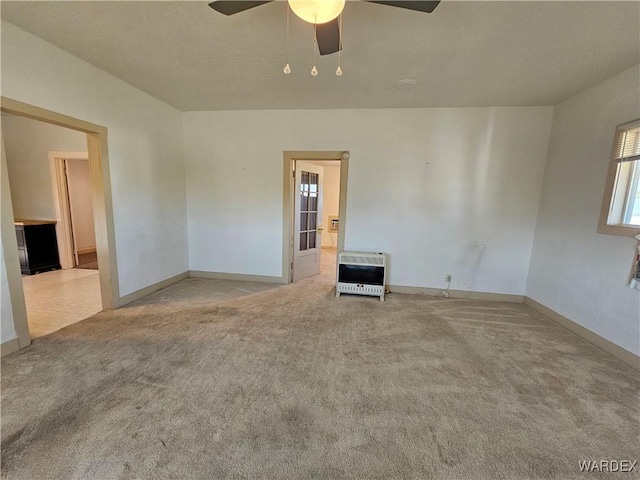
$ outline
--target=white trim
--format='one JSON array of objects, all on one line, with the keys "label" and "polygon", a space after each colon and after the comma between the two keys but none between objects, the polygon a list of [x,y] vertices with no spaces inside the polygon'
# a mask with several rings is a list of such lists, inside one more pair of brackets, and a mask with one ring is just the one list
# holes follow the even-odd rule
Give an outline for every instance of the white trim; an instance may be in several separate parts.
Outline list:
[{"label": "white trim", "polygon": [[340,161],[339,215],[338,215],[340,227],[338,233],[336,259],[339,252],[344,250],[346,222],[348,171],[350,153],[347,149],[339,151],[283,151],[283,205],[282,270],[281,283],[287,284],[292,282],[293,241],[293,229],[294,201],[293,197],[294,191],[293,172],[294,164],[296,160],[318,163],[325,161]]},{"label": "white trim", "polygon": [[[96,237],[97,254],[100,267],[99,274],[102,305],[105,310],[117,308],[120,304],[118,273],[115,243],[115,231],[111,190],[107,136],[109,131],[105,127],[2,96],[0,110],[15,115],[83,132],[87,135],[87,155],[91,171],[92,199]],[[3,211],[2,220],[3,251],[7,267],[8,283],[12,304],[14,328],[19,340],[20,349],[31,343],[19,265],[17,245],[15,231],[8,223],[13,221],[9,188],[7,187],[5,195],[3,188],[3,210],[7,207],[7,216]],[[3,169],[2,176],[6,175],[4,140],[2,144]]]},{"label": "white trim", "polygon": [[[17,337],[19,347],[25,347],[30,344],[30,336],[24,294],[15,228],[14,217],[6,157],[4,138],[0,145],[1,154],[0,189],[0,235],[2,239],[2,246],[6,273],[6,279],[8,288],[14,331]],[[12,347],[8,345],[5,349],[9,351]],[[3,134],[0,130],[0,138]]]},{"label": "white trim", "polygon": [[283,282],[281,277],[233,273],[203,271],[191,270],[188,275],[193,278],[215,279],[235,281],[240,281],[281,284]]},{"label": "white trim", "polygon": [[[506,294],[485,292],[481,292],[454,290],[446,290],[449,294],[449,298],[454,298],[480,300],[491,301],[498,301],[516,303],[523,303],[524,299],[523,295]],[[441,293],[445,290],[443,289],[408,286],[388,285],[390,293],[396,293],[418,295],[423,295],[439,297],[444,297]]]},{"label": "white trim", "polygon": [[13,339],[9,340],[0,344],[0,357],[4,357],[19,350],[20,346],[18,337]]},{"label": "white trim", "polygon": [[68,198],[68,186],[64,176],[65,160],[88,160],[88,152],[84,151],[50,151],[48,154],[50,165],[55,209],[57,222],[56,227],[56,232],[60,257],[60,261],[62,269],[71,269],[76,265],[73,244],[72,222],[71,222]]},{"label": "white trim", "polygon": [[[448,290],[450,298],[457,298],[522,303],[528,306],[551,321],[568,330],[634,369],[640,371],[640,357],[605,338],[580,325],[574,321],[541,304],[527,296],[493,293]],[[442,290],[439,289],[390,285],[389,290],[393,293],[416,294],[442,297]]]},{"label": "white trim", "polygon": [[119,298],[119,306],[121,307],[143,298],[189,277],[189,272],[185,272],[153,284],[124,296]]},{"label": "white trim", "polygon": [[534,300],[529,297],[524,297],[524,304],[528,306],[553,322],[562,327],[570,331],[589,343],[599,348],[634,369],[640,371],[640,357],[575,322]]},{"label": "white trim", "polygon": [[[634,236],[640,233],[640,227],[636,226],[631,226],[618,223],[609,223],[612,221],[622,221],[623,213],[622,211],[618,218],[611,219],[612,211],[616,204],[617,195],[615,195],[618,188],[618,177],[619,167],[625,163],[618,162],[616,158],[618,132],[636,124],[640,124],[640,120],[636,119],[616,127],[611,152],[603,199],[601,207],[600,216],[597,228],[598,233],[623,236]],[[616,213],[615,217],[619,216]]]}]

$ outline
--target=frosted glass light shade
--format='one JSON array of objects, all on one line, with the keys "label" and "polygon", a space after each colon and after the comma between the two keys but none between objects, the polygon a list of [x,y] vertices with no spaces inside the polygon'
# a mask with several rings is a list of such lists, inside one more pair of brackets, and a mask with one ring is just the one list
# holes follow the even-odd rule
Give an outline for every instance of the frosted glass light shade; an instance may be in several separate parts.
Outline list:
[{"label": "frosted glass light shade", "polygon": [[299,17],[305,21],[314,24],[322,24],[330,21],[338,17],[344,8],[346,0],[288,0],[289,5],[294,13]]}]

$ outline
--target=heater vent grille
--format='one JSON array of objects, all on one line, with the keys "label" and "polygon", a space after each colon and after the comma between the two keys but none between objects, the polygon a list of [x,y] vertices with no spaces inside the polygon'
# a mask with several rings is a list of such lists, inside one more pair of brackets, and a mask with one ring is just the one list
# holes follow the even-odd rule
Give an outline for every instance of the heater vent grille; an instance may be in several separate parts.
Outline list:
[{"label": "heater vent grille", "polygon": [[379,296],[381,301],[384,301],[384,297],[386,280],[386,255],[382,253],[356,252],[342,252],[339,257],[339,263],[337,271],[337,277],[336,296],[339,297],[341,293]]},{"label": "heater vent grille", "polygon": [[375,254],[367,256],[359,255],[349,255],[341,254],[341,263],[357,264],[372,265],[377,265],[382,266],[385,264],[383,255],[379,254]]},{"label": "heater vent grille", "polygon": [[368,295],[379,296],[384,295],[384,287],[364,284],[352,284],[346,283],[341,285],[341,293],[347,293]]}]

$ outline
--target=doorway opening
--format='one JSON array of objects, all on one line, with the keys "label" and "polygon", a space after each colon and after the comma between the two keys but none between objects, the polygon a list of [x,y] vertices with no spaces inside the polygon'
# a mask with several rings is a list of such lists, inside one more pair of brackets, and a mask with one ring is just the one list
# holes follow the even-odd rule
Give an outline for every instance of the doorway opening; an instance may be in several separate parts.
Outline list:
[{"label": "doorway opening", "polygon": [[[2,130],[16,237],[29,331],[31,339],[48,334],[94,315],[102,310],[91,187],[91,171],[86,149],[87,141],[85,133],[23,117],[3,114]],[[60,146],[70,151],[52,151]]]},{"label": "doorway opening", "polygon": [[[3,132],[2,145],[2,244],[10,313],[17,337],[2,344],[2,356],[30,345],[32,337],[45,334],[81,319],[73,320],[74,313],[86,318],[99,310],[117,308],[120,301],[118,283],[113,216],[109,176],[106,128],[47,110],[2,97]],[[48,289],[49,298],[38,301],[49,316],[46,325],[32,326],[27,313],[35,303],[30,300],[35,289],[40,293]],[[19,128],[31,122],[48,135],[40,136],[32,145],[25,141],[26,133]],[[70,138],[75,135],[70,144],[55,143],[59,136],[50,134],[56,129],[67,132]],[[65,292],[72,294],[71,309],[68,304],[61,309],[60,300]],[[88,296],[92,301],[91,313],[82,314],[82,305]],[[29,253],[44,245],[47,261],[38,253]],[[82,254],[91,254],[96,261],[83,263]],[[61,323],[51,317],[59,313],[62,319]],[[7,131],[14,119],[17,127]],[[35,149],[41,153],[30,158]],[[35,170],[32,161],[40,162]]]},{"label": "doorway opening", "polygon": [[98,270],[95,228],[91,190],[91,169],[87,152],[49,152],[53,184],[54,197],[57,201],[56,210],[57,221],[56,228],[61,267],[65,269],[74,268]]},{"label": "doorway opening", "polygon": [[341,151],[321,152],[284,152],[284,177],[283,238],[283,283],[291,283],[321,273],[335,278],[338,252],[344,249],[344,232],[346,224],[346,198],[349,152]]}]

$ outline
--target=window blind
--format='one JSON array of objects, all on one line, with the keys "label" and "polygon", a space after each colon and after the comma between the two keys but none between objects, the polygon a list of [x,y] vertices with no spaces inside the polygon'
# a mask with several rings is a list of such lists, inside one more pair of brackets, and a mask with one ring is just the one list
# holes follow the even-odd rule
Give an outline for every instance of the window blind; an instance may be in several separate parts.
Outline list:
[{"label": "window blind", "polygon": [[627,124],[618,127],[616,137],[614,159],[617,162],[624,162],[640,160],[640,120]]}]

